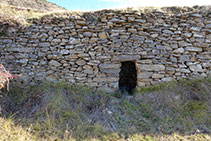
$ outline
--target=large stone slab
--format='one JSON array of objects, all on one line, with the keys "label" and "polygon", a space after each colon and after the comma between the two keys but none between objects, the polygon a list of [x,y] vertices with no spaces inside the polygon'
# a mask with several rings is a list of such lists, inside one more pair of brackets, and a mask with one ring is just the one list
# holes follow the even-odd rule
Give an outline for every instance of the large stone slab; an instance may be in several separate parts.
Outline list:
[{"label": "large stone slab", "polygon": [[203,70],[201,65],[199,64],[191,66],[190,65],[190,70],[194,72],[203,72],[205,70]]},{"label": "large stone slab", "polygon": [[164,74],[162,74],[154,73],[152,76],[152,78],[156,78],[154,79],[159,78],[164,78]]},{"label": "large stone slab", "polygon": [[202,52],[202,48],[194,47],[187,47],[186,50],[189,51],[198,52]]},{"label": "large stone slab", "polygon": [[119,80],[119,78],[115,77],[109,77],[111,78],[105,77],[107,78],[94,78],[93,81],[98,82],[115,82]]},{"label": "large stone slab", "polygon": [[138,75],[138,79],[145,79],[149,78],[154,74],[151,72],[142,72],[144,73],[139,73]]},{"label": "large stone slab", "polygon": [[106,33],[107,32],[103,32],[99,33],[99,38],[102,39],[107,39],[108,37]]},{"label": "large stone slab", "polygon": [[147,71],[161,71],[165,70],[165,66],[163,65],[156,65],[158,64],[152,65],[143,65],[139,64],[137,65],[140,70]]},{"label": "large stone slab", "polygon": [[116,56],[112,59],[114,60],[123,61],[135,61],[140,59],[140,56],[138,55],[121,55],[120,56]]},{"label": "large stone slab", "polygon": [[120,68],[120,64],[102,64],[98,66],[102,69],[113,69]]},{"label": "large stone slab", "polygon": [[59,62],[55,60],[51,60],[49,63],[50,66],[53,66],[57,67],[61,66],[61,62],[60,64]]}]

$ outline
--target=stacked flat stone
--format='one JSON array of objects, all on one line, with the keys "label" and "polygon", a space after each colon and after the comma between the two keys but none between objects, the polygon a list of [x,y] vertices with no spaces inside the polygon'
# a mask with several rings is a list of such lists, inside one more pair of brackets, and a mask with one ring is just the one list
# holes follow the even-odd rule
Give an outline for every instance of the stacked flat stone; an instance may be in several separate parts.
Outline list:
[{"label": "stacked flat stone", "polygon": [[141,13],[134,11],[127,12],[111,11],[106,11],[100,11],[93,13],[89,13],[91,16],[70,16],[67,18],[50,17],[34,20],[30,26],[21,29],[13,28],[8,28],[7,35],[0,36],[0,41],[1,61],[12,73],[21,74],[27,79],[29,78],[53,80],[63,80],[83,84],[100,88],[105,88],[118,89],[119,74],[122,61],[135,61],[137,70],[137,86],[140,87],[151,85],[166,81],[178,80],[182,78],[190,78],[203,76],[205,77],[209,75],[211,71],[211,12],[196,11],[180,14],[171,14],[155,10],[151,12]]}]

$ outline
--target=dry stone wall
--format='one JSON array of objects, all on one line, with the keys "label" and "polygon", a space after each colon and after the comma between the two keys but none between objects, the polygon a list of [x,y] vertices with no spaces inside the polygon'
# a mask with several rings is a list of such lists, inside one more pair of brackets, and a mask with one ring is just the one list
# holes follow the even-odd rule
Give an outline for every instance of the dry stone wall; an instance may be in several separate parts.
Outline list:
[{"label": "dry stone wall", "polygon": [[127,12],[111,11],[107,10],[93,13],[85,14],[81,16],[70,16],[66,18],[56,17],[45,17],[41,19],[34,20],[30,26],[20,29],[12,28],[8,28],[6,35],[1,35],[0,40],[1,62],[8,67],[11,72],[17,74],[21,74],[25,79],[32,78],[40,80],[44,79],[51,80],[63,80],[101,88],[101,87],[114,89],[118,89],[119,74],[121,67],[121,62],[126,61],[133,61],[136,63],[137,75],[137,87],[141,87],[155,84],[166,81],[178,80],[182,78],[190,78],[209,75],[211,71],[211,15],[210,11],[202,12],[192,12],[181,14],[172,14],[156,11],[141,13],[133,11]]}]

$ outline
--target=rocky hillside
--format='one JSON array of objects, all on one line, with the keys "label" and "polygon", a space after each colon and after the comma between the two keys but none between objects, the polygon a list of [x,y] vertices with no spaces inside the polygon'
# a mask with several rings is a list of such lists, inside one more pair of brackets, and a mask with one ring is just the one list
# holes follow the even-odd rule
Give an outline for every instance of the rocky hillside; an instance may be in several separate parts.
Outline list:
[{"label": "rocky hillside", "polygon": [[25,8],[29,9],[33,9],[46,11],[50,11],[65,10],[65,8],[59,6],[53,3],[49,2],[46,0],[1,0],[0,4],[7,5],[16,6]]}]

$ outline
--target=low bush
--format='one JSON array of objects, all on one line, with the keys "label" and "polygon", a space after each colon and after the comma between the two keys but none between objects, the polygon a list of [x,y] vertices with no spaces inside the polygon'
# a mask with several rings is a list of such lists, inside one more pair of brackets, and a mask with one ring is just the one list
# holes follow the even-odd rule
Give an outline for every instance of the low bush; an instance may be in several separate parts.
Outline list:
[{"label": "low bush", "polygon": [[6,85],[7,90],[9,90],[9,80],[14,78],[18,76],[16,75],[14,75],[10,74],[10,72],[6,70],[4,66],[1,64],[0,65],[0,90]]}]

